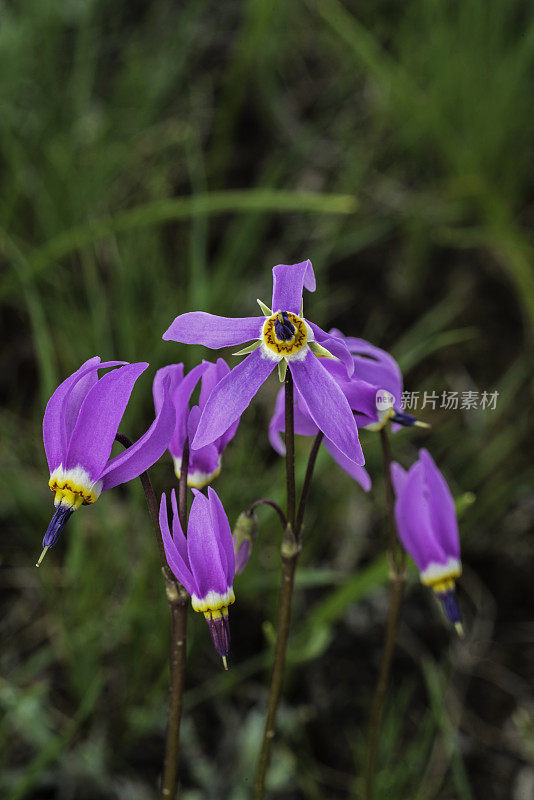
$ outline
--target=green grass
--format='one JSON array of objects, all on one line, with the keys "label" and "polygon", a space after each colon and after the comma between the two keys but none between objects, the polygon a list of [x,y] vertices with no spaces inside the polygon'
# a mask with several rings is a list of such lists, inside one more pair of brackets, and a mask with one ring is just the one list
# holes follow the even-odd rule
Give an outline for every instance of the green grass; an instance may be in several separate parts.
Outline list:
[{"label": "green grass", "polygon": [[[116,776],[127,776],[144,797],[157,763],[147,770],[139,753],[155,738],[161,744],[165,715],[168,621],[155,552],[139,486],[116,490],[72,521],[63,543],[50,553],[38,574],[32,568],[51,509],[40,429],[44,405],[56,383],[91,355],[150,361],[152,370],[175,360],[190,366],[207,351],[162,342],[161,335],[176,314],[192,308],[238,316],[254,312],[256,296],[269,301],[272,265],[311,257],[318,277],[318,292],[305,300],[310,317],[391,349],[402,365],[408,390],[499,389],[496,412],[428,412],[432,432],[401,432],[394,440],[395,456],[407,465],[421,445],[430,447],[458,497],[469,491],[477,498],[461,515],[466,560],[532,557],[526,522],[534,470],[525,442],[532,438],[532,329],[534,322],[533,241],[528,229],[534,115],[529,107],[534,45],[534,21],[527,5],[500,0],[418,0],[404,5],[311,0],[279,4],[264,0],[218,4],[201,1],[140,3],[0,1],[0,298],[3,332],[0,425],[0,512],[5,532],[2,558],[7,646],[2,651],[0,770],[5,798],[37,797],[47,782],[67,792],[81,777],[96,791],[108,789]],[[308,514],[287,683],[272,789],[307,798],[357,797],[371,681],[381,647],[367,616],[367,681],[339,735],[339,758],[319,757],[314,733],[322,723],[309,687],[330,691],[324,672],[346,676],[346,655],[335,648],[354,639],[349,620],[381,602],[387,572],[381,536],[380,454],[374,437],[362,436],[375,491],[367,498],[321,453]],[[278,533],[268,510],[261,510],[261,534],[250,565],[237,582],[238,603],[232,610],[235,645],[231,672],[222,676],[208,646],[203,620],[192,618],[184,754],[187,798],[245,798],[258,739],[276,604]],[[414,790],[423,755],[438,747],[446,767],[439,787],[421,790],[420,798],[475,797],[440,690],[449,675],[444,651],[395,685],[381,743],[379,797],[401,800]],[[273,381],[246,415],[217,485],[232,520],[252,499],[267,494],[283,502],[282,466],[270,451],[264,432],[276,389]],[[131,437],[140,435],[152,419],[150,376],[143,377],[122,427]],[[153,470],[160,491],[174,482],[168,458]],[[428,626],[439,626],[428,597],[413,582],[409,603],[427,600]],[[299,480],[309,442],[298,445]],[[411,702],[420,728],[405,720]]]}]

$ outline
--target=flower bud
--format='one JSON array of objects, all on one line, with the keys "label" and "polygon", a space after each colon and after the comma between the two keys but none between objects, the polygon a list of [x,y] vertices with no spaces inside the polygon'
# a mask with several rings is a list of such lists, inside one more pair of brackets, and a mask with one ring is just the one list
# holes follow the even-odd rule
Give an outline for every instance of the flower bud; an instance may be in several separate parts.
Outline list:
[{"label": "flower bud", "polygon": [[237,519],[232,536],[233,536],[234,549],[236,560],[236,573],[241,573],[244,569],[250,556],[254,542],[255,542],[258,530],[258,521],[256,515],[253,513],[242,512]]}]

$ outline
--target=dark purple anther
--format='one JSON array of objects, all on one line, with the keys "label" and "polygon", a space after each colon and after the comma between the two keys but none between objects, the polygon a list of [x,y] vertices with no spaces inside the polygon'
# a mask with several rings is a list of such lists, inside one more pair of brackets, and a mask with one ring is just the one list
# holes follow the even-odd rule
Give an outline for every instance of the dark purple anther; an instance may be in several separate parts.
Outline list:
[{"label": "dark purple anther", "polygon": [[74,510],[60,503],[57,507],[46,532],[43,541],[43,547],[51,547],[55,544]]},{"label": "dark purple anther", "polygon": [[438,592],[436,593],[442,604],[447,617],[453,624],[460,623],[462,620],[457,601],[455,591],[453,589],[443,592]]},{"label": "dark purple anther", "polygon": [[230,631],[227,613],[221,613],[217,616],[213,616],[209,611],[205,614],[215,648],[224,660],[228,655],[230,647]]},{"label": "dark purple anther", "polygon": [[[281,341],[288,341],[294,338],[295,327],[288,318],[288,314],[285,311],[280,313],[275,321],[274,325],[276,337]],[[282,321],[280,321],[280,317],[282,317]]]}]

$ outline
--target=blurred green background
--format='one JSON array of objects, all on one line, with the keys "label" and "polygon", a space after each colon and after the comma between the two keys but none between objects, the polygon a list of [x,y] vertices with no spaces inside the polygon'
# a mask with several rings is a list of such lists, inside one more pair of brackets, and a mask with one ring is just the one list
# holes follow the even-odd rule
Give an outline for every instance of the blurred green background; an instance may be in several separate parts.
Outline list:
[{"label": "blurred green background", "polygon": [[[380,749],[376,796],[382,800],[530,800],[534,795],[533,459],[532,333],[534,322],[532,183],[534,17],[531,3],[497,0],[374,1],[173,0],[0,0],[0,385],[1,571],[0,786],[3,799],[142,800],[155,796],[164,738],[169,620],[154,544],[139,482],[118,488],[73,518],[65,535],[38,572],[33,567],[52,509],[40,429],[44,405],[55,385],[90,356],[151,361],[121,427],[130,437],[138,437],[152,421],[151,377],[158,366],[183,360],[189,368],[205,351],[160,341],[173,316],[192,308],[238,317],[254,313],[256,296],[269,302],[272,265],[313,259],[319,290],[306,299],[309,318],[388,348],[401,361],[409,391],[499,391],[496,410],[419,410],[432,430],[400,432],[393,440],[394,456],[406,465],[427,445],[459,498],[465,573],[458,591],[469,635],[463,644],[453,638],[432,598],[412,574],[401,616],[392,683]],[[271,796],[279,800],[359,797],[370,699],[379,664],[387,603],[381,468],[377,436],[363,432],[362,440],[374,486],[367,496],[321,452],[308,514],[294,610],[290,661],[270,777]],[[231,670],[223,675],[203,620],[192,613],[181,771],[184,800],[240,800],[249,797],[266,696],[279,572],[277,519],[262,508],[259,539],[246,572],[236,580]],[[245,416],[216,485],[232,521],[258,495],[283,500],[283,465],[267,445],[266,428],[277,388],[274,377]],[[152,470],[157,491],[174,485],[169,457]],[[301,440],[297,450],[300,480],[311,441]]]}]

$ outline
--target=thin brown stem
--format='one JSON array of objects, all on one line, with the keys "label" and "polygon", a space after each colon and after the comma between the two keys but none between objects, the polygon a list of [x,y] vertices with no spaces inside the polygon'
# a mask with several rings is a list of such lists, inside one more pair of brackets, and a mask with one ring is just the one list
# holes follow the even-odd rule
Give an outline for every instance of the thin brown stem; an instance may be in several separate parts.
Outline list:
[{"label": "thin brown stem", "polygon": [[270,499],[266,498],[260,498],[252,503],[245,512],[247,516],[251,516],[257,507],[263,504],[271,506],[275,510],[279,517],[284,531],[287,525],[287,520],[285,515],[283,511],[279,505],[274,501]]},{"label": "thin brown stem", "polygon": [[317,457],[324,435],[322,431],[319,431],[316,436],[309,456],[306,472],[297,513],[295,534],[298,541],[300,541],[306,503],[309,491]]},{"label": "thin brown stem", "polygon": [[[172,617],[172,629],[170,667],[170,681],[164,769],[162,785],[162,799],[171,800],[176,796],[179,753],[180,730],[183,705],[183,695],[185,679],[187,633],[188,601],[189,597],[184,588],[180,586],[178,594],[171,599],[168,594]],[[187,481],[190,449],[187,437],[183,449],[179,483],[178,502],[178,511],[180,523],[183,533],[187,536]]]},{"label": "thin brown stem", "polygon": [[[174,800],[176,795],[180,726],[183,702],[183,691],[184,687],[188,598],[188,594],[174,576],[167,563],[159,522],[159,512],[157,498],[147,471],[140,476],[159,551],[166,588],[166,594],[171,614],[172,626],[170,664],[170,680],[167,729],[165,749],[165,757],[162,784],[162,797],[166,800]],[[132,446],[131,440],[122,433],[117,433],[115,439],[126,448]],[[187,461],[190,456],[187,451]]]},{"label": "thin brown stem", "polygon": [[364,800],[373,800],[374,783],[379,740],[395,644],[395,639],[405,582],[405,555],[397,540],[394,513],[394,495],[391,477],[391,450],[387,432],[384,426],[380,431],[383,459],[388,550],[391,564],[389,604],[383,651],[379,673],[374,695],[369,726],[367,757],[364,780]]}]

